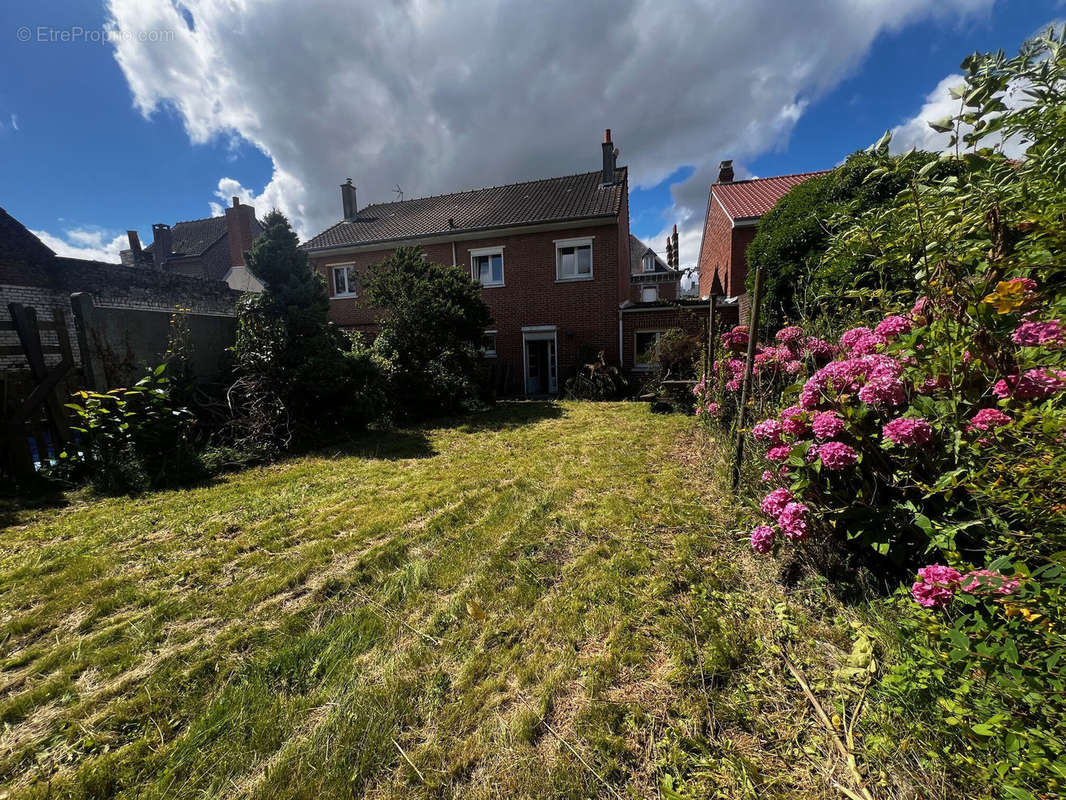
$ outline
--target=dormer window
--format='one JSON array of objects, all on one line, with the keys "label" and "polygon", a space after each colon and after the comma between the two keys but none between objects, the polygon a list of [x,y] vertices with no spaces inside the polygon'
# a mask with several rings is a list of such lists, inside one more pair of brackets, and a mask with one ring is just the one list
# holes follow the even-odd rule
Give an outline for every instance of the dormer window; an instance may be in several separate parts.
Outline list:
[{"label": "dormer window", "polygon": [[643,256],[643,272],[655,272],[656,260],[654,254],[650,251]]}]

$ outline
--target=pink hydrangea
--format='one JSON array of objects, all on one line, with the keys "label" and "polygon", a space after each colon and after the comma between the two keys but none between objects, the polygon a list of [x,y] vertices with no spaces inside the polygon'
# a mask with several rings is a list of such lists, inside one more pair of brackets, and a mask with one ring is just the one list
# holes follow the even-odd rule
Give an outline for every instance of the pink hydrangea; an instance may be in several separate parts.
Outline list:
[{"label": "pink hydrangea", "polygon": [[816,361],[824,362],[836,354],[834,347],[828,342],[823,339],[818,339],[811,336],[804,343],[804,348],[809,356]]},{"label": "pink hydrangea", "polygon": [[1036,368],[1028,371],[1021,376],[1013,375],[999,381],[995,385],[992,391],[998,398],[1005,399],[1012,396],[1018,399],[1042,399],[1061,392],[1066,386],[1066,371],[1048,368]]},{"label": "pink hydrangea", "polygon": [[747,325],[738,325],[728,332],[722,335],[720,340],[723,346],[727,349],[737,351],[742,351],[747,348],[749,339],[749,330]]},{"label": "pink hydrangea", "polygon": [[801,327],[795,326],[788,326],[778,331],[775,337],[777,341],[783,344],[796,343],[801,342],[804,337],[804,333]]},{"label": "pink hydrangea", "polygon": [[932,438],[932,429],[929,423],[923,418],[897,418],[884,425],[882,431],[884,437],[896,444],[909,446],[925,444]]},{"label": "pink hydrangea", "polygon": [[784,509],[786,505],[794,500],[793,496],[788,489],[782,487],[773,490],[765,496],[760,505],[762,512],[772,517],[777,517]]},{"label": "pink hydrangea", "polygon": [[987,431],[1008,424],[1012,421],[1011,417],[997,409],[989,408],[979,409],[967,426],[967,432],[982,431]]},{"label": "pink hydrangea", "polygon": [[910,332],[912,329],[912,323],[907,317],[899,315],[892,315],[887,317],[878,324],[875,329],[875,333],[887,339],[891,339]]},{"label": "pink hydrangea", "polygon": [[806,518],[808,511],[807,507],[801,503],[795,502],[790,502],[783,509],[777,517],[778,523],[785,536],[793,540],[801,540],[806,538],[808,534],[808,523]]},{"label": "pink hydrangea", "polygon": [[761,475],[761,482],[768,482],[773,480],[775,476],[771,470],[764,470]]},{"label": "pink hydrangea", "polygon": [[931,302],[929,298],[925,296],[921,296],[916,301],[910,312],[912,317],[916,320],[921,320],[924,324],[924,321],[928,316],[931,306]]},{"label": "pink hydrangea", "polygon": [[1064,343],[1064,334],[1066,334],[1066,325],[1058,320],[1052,320],[1047,322],[1024,322],[1013,332],[1012,339],[1016,344],[1024,346],[1044,346],[1061,347]]},{"label": "pink hydrangea", "polygon": [[753,530],[750,537],[751,546],[754,551],[761,554],[768,553],[772,548],[775,537],[774,529],[770,526],[766,525],[760,525]]},{"label": "pink hydrangea", "polygon": [[753,427],[752,432],[752,436],[757,439],[775,445],[781,444],[782,425],[777,419],[766,419]]},{"label": "pink hydrangea", "polygon": [[783,410],[780,414],[781,426],[784,432],[794,436],[804,436],[811,430],[808,411],[798,406],[792,406]]},{"label": "pink hydrangea", "polygon": [[921,605],[928,608],[940,608],[949,604],[963,576],[955,569],[942,565],[928,565],[918,571],[919,580],[912,585],[911,593],[915,600]]},{"label": "pink hydrangea", "polygon": [[816,438],[820,440],[832,439],[842,433],[845,427],[845,423],[837,413],[833,411],[821,411],[814,413],[811,426]]},{"label": "pink hydrangea", "polygon": [[990,593],[1002,595],[1012,594],[1020,586],[1019,581],[1007,578],[1001,574],[987,569],[980,569],[972,571],[961,577],[960,581],[962,590],[971,593]]},{"label": "pink hydrangea", "polygon": [[720,405],[716,402],[710,402],[706,408],[706,412],[709,416],[717,418],[720,413]]},{"label": "pink hydrangea", "polygon": [[887,343],[886,338],[878,333],[870,333],[861,337],[854,343],[850,349],[851,355],[858,356],[873,354]]},{"label": "pink hydrangea", "polygon": [[819,448],[816,444],[811,444],[808,449],[804,457],[806,463],[811,464],[817,460],[819,456]]},{"label": "pink hydrangea", "polygon": [[837,441],[829,441],[819,446],[818,453],[823,465],[829,470],[842,470],[854,465],[858,459],[858,453],[851,447],[844,443]]},{"label": "pink hydrangea", "polygon": [[924,395],[931,395],[938,391],[946,389],[950,386],[950,380],[946,374],[926,379],[915,387],[917,392]]},{"label": "pink hydrangea", "polygon": [[866,327],[857,327],[847,331],[840,336],[840,346],[846,350],[851,350],[854,345],[864,337],[872,334],[871,328]]}]

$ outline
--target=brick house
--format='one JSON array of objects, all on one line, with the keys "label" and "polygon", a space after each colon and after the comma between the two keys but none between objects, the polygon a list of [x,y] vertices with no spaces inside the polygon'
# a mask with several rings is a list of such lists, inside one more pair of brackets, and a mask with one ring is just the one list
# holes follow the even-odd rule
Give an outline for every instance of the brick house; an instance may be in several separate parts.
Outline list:
[{"label": "brick house", "polygon": [[326,283],[331,299],[330,318],[343,328],[374,334],[378,321],[377,312],[360,298],[360,275],[399,246],[421,245],[430,261],[461,266],[482,284],[483,295],[494,317],[493,327],[486,331],[486,357],[492,361],[499,389],[506,393],[549,394],[558,392],[566,378],[602,351],[608,363],[634,367],[633,347],[626,342],[622,307],[642,303],[664,303],[677,297],[680,272],[629,233],[627,168],[616,165],[617,151],[607,130],[601,148],[602,168],[591,172],[430,197],[359,207],[351,180],[341,186],[343,219],[302,245]]},{"label": "brick house", "polygon": [[819,171],[735,181],[732,161],[722,161],[718,179],[710,188],[704,229],[698,259],[699,281],[699,293],[701,297],[710,296],[716,280],[726,296],[738,298],[740,320],[746,320],[749,306],[745,285],[747,273],[746,250],[754,238],[759,220],[792,188],[808,179],[826,173]]},{"label": "brick house", "polygon": [[128,230],[129,248],[120,252],[121,262],[127,266],[153,266],[157,271],[215,281],[225,281],[231,288],[241,291],[261,292],[263,286],[247,271],[244,254],[252,247],[253,241],[265,228],[256,217],[254,208],[240,203],[239,198],[233,197],[231,207],[226,209],[223,216],[179,222],[172,226],[161,223],[153,224],[153,242],[142,249],[138,233]]}]

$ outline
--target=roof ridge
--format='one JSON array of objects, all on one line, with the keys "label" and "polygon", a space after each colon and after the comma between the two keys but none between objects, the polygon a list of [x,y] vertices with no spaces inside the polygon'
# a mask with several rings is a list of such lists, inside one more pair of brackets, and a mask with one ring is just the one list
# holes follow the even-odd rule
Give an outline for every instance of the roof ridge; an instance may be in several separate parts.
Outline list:
[{"label": "roof ridge", "polygon": [[824,169],[801,172],[789,173],[759,177],[749,178],[726,182],[714,182],[711,187],[720,186],[726,186],[751,183],[762,181],[794,177],[798,177],[828,173],[832,171],[831,169]]},{"label": "roof ridge", "polygon": [[[452,192],[447,192],[435,195],[428,195],[396,201],[369,204],[357,213],[357,217],[364,210],[375,207],[401,205],[412,202],[469,194],[489,190],[509,188],[517,186],[560,180],[567,178],[584,177],[602,172],[602,170],[592,170],[580,173],[575,173],[495,185],[478,187]],[[627,166],[616,167],[616,170],[626,170]]]}]

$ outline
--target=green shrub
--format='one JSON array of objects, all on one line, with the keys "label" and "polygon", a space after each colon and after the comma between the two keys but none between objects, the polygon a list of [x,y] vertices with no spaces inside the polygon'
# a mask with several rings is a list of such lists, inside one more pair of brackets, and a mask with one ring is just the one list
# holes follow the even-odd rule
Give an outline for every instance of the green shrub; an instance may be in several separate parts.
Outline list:
[{"label": "green shrub", "polygon": [[103,493],[137,492],[166,485],[203,478],[206,473],[192,438],[195,418],[187,408],[175,405],[171,399],[171,386],[166,364],[161,364],[132,387],[112,390],[105,393],[86,391],[78,392],[67,406],[73,417],[73,429],[79,436],[59,457],[59,463],[50,471],[53,476],[72,481],[88,480],[96,491]]},{"label": "green shrub", "polygon": [[415,420],[462,412],[490,400],[482,346],[485,330],[491,326],[491,314],[481,295],[480,285],[471,279],[467,271],[458,267],[427,262],[420,247],[403,247],[369,269],[365,279],[366,295],[371,304],[382,311],[381,330],[371,347],[375,361],[382,366],[390,400],[391,417],[396,420]]}]

